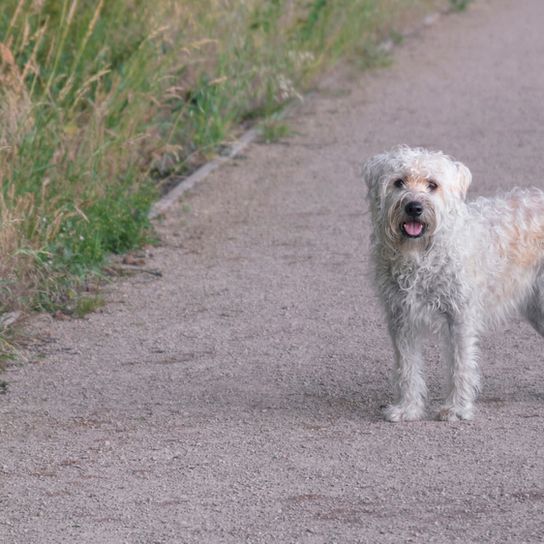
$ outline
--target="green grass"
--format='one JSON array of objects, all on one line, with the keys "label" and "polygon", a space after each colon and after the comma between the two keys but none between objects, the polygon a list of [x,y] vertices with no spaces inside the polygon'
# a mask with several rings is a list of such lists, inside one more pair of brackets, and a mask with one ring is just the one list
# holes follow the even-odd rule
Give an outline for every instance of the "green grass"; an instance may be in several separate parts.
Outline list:
[{"label": "green grass", "polygon": [[[150,205],[158,197],[163,180],[171,175],[188,173],[205,160],[241,126],[266,118],[262,126],[264,139],[273,142],[288,135],[288,127],[273,116],[286,103],[299,97],[323,70],[341,58],[350,58],[364,68],[389,62],[377,45],[384,37],[398,35],[395,26],[443,2],[439,0],[222,0],[117,0],[4,0],[0,17],[0,285],[0,312],[34,309],[52,311],[69,306],[90,275],[97,274],[109,254],[124,252],[148,242],[151,230],[147,215]],[[76,314],[83,314],[95,304],[84,299],[71,310]]]},{"label": "green grass", "polygon": [[84,296],[78,297],[74,310],[74,316],[81,318],[90,313],[95,311],[103,306],[104,306],[104,299],[99,295],[94,296]]},{"label": "green grass", "polygon": [[471,1],[472,0],[449,0],[450,1],[450,5],[454,11],[464,11],[469,5]]},{"label": "green grass", "polygon": [[272,116],[262,121],[259,126],[261,139],[264,143],[272,143],[277,142],[289,136],[292,132],[288,124],[274,116]]}]

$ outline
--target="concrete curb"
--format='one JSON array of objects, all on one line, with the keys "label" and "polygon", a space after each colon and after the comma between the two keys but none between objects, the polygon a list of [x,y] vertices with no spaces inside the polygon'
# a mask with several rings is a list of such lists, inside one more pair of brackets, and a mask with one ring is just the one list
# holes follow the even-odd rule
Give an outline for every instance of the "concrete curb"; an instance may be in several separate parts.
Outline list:
[{"label": "concrete curb", "polygon": [[153,219],[164,213],[174,204],[178,201],[185,192],[189,190],[226,162],[237,156],[255,140],[259,134],[258,128],[252,128],[244,133],[232,146],[228,154],[223,156],[219,156],[202,166],[190,175],[182,180],[154,204],[149,213],[149,218]]}]

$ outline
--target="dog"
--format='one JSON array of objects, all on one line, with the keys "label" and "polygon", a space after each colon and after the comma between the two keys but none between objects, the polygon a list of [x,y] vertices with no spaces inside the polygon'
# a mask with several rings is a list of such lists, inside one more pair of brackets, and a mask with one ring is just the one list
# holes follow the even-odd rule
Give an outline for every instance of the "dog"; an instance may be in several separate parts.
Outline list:
[{"label": "dog", "polygon": [[384,409],[385,419],[394,422],[419,420],[425,416],[426,387],[423,371],[422,343],[428,333],[441,338],[442,352],[448,371],[447,396],[438,414],[438,419],[446,421],[471,420],[474,414],[474,402],[480,387],[477,344],[479,336],[490,326],[500,324],[515,314],[521,314],[544,337],[544,192],[538,189],[514,189],[501,197],[476,199],[468,203],[465,197],[473,176],[468,168],[441,152],[400,146],[369,159],[363,166],[363,178],[367,185],[372,224],[371,243],[377,289],[384,307],[395,356],[393,381],[396,389],[396,400]]}]

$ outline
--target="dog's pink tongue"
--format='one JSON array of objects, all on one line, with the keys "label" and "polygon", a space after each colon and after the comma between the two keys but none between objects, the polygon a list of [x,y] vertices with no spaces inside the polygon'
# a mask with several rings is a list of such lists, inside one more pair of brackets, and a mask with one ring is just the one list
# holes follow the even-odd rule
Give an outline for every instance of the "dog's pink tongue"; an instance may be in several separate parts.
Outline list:
[{"label": "dog's pink tongue", "polygon": [[421,223],[415,222],[409,222],[404,224],[404,228],[407,233],[411,236],[418,236],[422,233],[423,226]]}]

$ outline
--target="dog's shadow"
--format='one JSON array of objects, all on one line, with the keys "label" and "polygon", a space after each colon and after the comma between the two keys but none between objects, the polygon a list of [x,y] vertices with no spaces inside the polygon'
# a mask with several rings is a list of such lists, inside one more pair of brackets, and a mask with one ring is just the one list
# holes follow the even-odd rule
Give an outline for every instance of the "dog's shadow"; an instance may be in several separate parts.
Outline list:
[{"label": "dog's shadow", "polygon": [[386,390],[382,390],[365,388],[361,389],[354,389],[347,383],[344,388],[326,388],[320,383],[312,384],[305,381],[295,393],[292,388],[282,397],[283,409],[293,417],[316,420],[324,420],[328,421],[337,420],[377,422],[383,420],[383,401],[388,398]]},{"label": "dog's shadow", "polygon": [[281,412],[292,420],[311,421],[315,422],[322,421],[344,420],[374,422],[383,421],[383,405],[392,400],[388,372],[377,370],[369,372],[365,365],[353,364],[345,358],[342,362],[332,367],[324,368],[318,364],[312,364],[301,366],[286,379],[284,379],[274,387],[267,386],[264,393],[260,392],[240,400],[251,410],[262,411],[270,410]]}]

